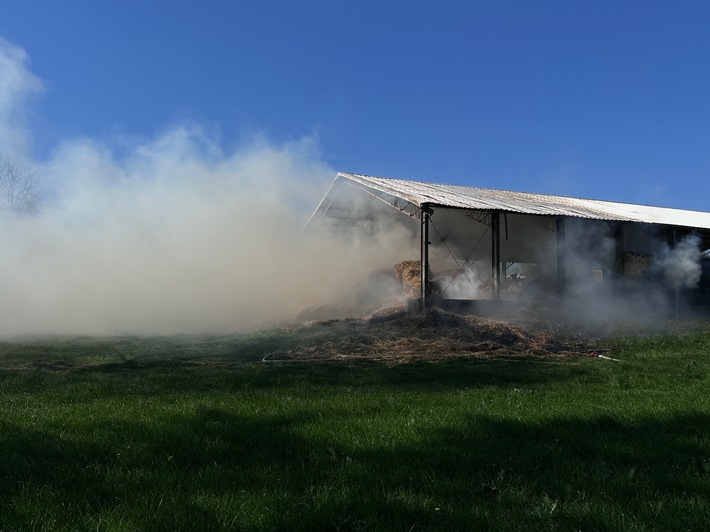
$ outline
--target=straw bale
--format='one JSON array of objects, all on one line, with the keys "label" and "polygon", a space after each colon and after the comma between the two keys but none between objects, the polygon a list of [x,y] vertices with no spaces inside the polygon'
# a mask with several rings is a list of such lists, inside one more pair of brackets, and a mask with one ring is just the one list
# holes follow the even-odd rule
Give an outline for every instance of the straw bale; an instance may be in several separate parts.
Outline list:
[{"label": "straw bale", "polygon": [[648,271],[651,265],[651,257],[647,255],[643,255],[626,252],[624,255],[624,273],[627,277],[634,278],[639,278],[645,275]]},{"label": "straw bale", "polygon": [[404,292],[410,295],[415,295],[420,291],[421,283],[421,262],[416,260],[405,260],[394,265],[393,269],[396,280],[402,284]]},{"label": "straw bale", "polygon": [[[421,261],[417,260],[406,260],[394,265],[393,270],[395,279],[402,284],[404,293],[411,297],[415,297],[419,295],[421,288]],[[433,293],[437,291],[436,283],[430,277],[427,288],[429,293]]]}]

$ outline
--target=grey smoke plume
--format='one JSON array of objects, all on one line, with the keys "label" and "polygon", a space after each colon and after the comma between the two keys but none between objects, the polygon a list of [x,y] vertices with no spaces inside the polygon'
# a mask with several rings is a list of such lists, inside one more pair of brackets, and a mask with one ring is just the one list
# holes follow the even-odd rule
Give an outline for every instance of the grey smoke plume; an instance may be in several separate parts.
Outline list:
[{"label": "grey smoke plume", "polygon": [[570,240],[575,243],[570,247],[570,255],[568,259],[568,299],[564,304],[564,309],[570,315],[590,319],[629,321],[646,321],[670,316],[674,307],[683,297],[683,291],[697,287],[702,273],[699,248],[700,238],[692,233],[672,246],[656,238],[648,245],[655,249],[645,274],[630,279],[622,272],[614,273],[614,261],[615,241],[602,223],[581,222],[569,230]]},{"label": "grey smoke plume", "polygon": [[106,145],[84,140],[65,143],[41,172],[63,183],[37,216],[17,218],[6,214],[0,218],[0,320],[6,333],[30,332],[113,333],[229,332],[278,323],[296,316],[302,307],[343,301],[373,268],[396,263],[406,239],[384,233],[360,242],[324,238],[297,240],[303,223],[333,173],[319,158],[311,138],[277,147],[261,141],[223,155],[199,129],[177,128],[138,146],[120,162]]},{"label": "grey smoke plume", "polygon": [[[395,299],[403,294],[388,275],[371,275],[417,255],[416,232],[404,224],[376,223],[364,237],[333,237],[321,232],[299,240],[299,232],[335,173],[322,159],[315,138],[307,137],[278,145],[258,136],[228,150],[197,124],[177,124],[148,139],[124,137],[66,139],[56,147],[47,161],[34,163],[50,194],[38,215],[19,217],[0,211],[0,335],[23,333],[172,333],[231,332],[272,325],[295,318],[305,307],[324,308],[336,315],[372,308],[383,295]],[[668,293],[655,283],[641,282],[625,291],[597,276],[613,270],[614,243],[604,225],[570,228],[568,269],[570,298],[565,304],[568,316],[642,317],[668,305]],[[0,40],[0,142],[15,157],[29,162],[30,135],[23,103],[41,89],[41,82],[28,70],[26,53]],[[697,239],[686,239],[673,249],[661,248],[653,268],[670,288],[684,289],[698,283],[700,271]],[[511,240],[504,245],[537,248],[540,290],[553,290],[555,243],[548,231],[521,221],[519,231],[511,215]],[[490,293],[478,268],[470,268],[466,275],[457,277],[452,297],[481,298]],[[461,235],[466,249],[454,250],[461,259],[470,256],[470,243],[479,241],[476,235]],[[434,220],[445,235],[446,216],[440,212]],[[538,246],[538,237],[547,234],[549,241]],[[451,221],[452,236],[462,226]]]},{"label": "grey smoke plume", "polygon": [[30,72],[28,67],[29,59],[25,51],[0,37],[0,151],[5,157],[18,158],[27,154],[30,146],[31,137],[28,126],[27,109],[27,104],[34,96],[43,91],[43,85],[39,78]]},{"label": "grey smoke plume", "polygon": [[[34,163],[50,193],[38,215],[19,217],[0,212],[0,335],[27,333],[173,333],[228,332],[273,325],[295,317],[302,308],[346,300],[373,268],[399,261],[401,238],[390,239],[386,233],[360,242],[322,238],[297,240],[300,230],[335,172],[322,161],[315,138],[307,137],[278,145],[259,137],[227,150],[199,125],[178,124],[151,138],[67,139],[55,148],[50,160]],[[18,101],[37,88],[39,81],[26,70],[26,54],[3,41],[0,54],[0,139],[14,139],[13,147],[23,149],[22,139],[29,139],[25,124],[5,102],[16,96]]]},{"label": "grey smoke plume", "polygon": [[702,274],[700,246],[700,239],[697,235],[691,234],[684,238],[673,247],[664,243],[657,254],[654,263],[654,269],[661,274],[666,284],[674,290],[691,289],[697,287]]},{"label": "grey smoke plume", "polygon": [[458,272],[451,274],[445,274],[436,279],[438,287],[444,297],[452,299],[481,299],[486,297],[490,291],[486,284],[481,278],[479,273],[479,269],[472,266],[465,266]]}]

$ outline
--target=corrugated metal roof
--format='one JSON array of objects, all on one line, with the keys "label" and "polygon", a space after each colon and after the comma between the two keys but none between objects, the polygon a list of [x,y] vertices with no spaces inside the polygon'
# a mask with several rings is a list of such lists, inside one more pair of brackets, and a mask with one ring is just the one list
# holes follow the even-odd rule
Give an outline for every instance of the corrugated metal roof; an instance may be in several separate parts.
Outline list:
[{"label": "corrugated metal roof", "polygon": [[406,200],[419,207],[426,203],[435,206],[476,210],[494,210],[537,215],[564,216],[604,220],[650,223],[684,227],[710,229],[710,213],[606,201],[488,189],[453,185],[447,185],[377,177],[348,173],[339,173],[338,178],[346,179],[378,191]]}]

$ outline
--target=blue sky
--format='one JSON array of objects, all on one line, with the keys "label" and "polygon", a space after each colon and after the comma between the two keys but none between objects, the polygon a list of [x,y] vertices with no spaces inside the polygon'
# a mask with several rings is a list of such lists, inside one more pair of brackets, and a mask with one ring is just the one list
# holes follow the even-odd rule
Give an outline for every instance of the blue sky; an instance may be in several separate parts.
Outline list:
[{"label": "blue sky", "polygon": [[102,139],[118,135],[150,137],[177,123],[199,123],[226,148],[258,134],[276,144],[316,136],[322,160],[335,171],[632,202],[710,211],[710,2],[602,1],[377,1],[363,0],[81,1],[4,0],[0,5],[0,37],[27,53],[27,66],[45,87],[26,104],[34,158],[47,159],[64,140],[79,137]]}]

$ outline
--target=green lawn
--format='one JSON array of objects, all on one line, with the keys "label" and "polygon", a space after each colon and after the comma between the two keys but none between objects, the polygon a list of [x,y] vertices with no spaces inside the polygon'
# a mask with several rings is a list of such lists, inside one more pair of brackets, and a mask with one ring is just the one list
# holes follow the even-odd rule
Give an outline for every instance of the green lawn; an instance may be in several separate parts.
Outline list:
[{"label": "green lawn", "polygon": [[632,336],[607,341],[617,362],[584,356],[546,362],[522,358],[506,360],[457,359],[389,366],[374,362],[341,363],[261,362],[262,356],[299,339],[279,331],[219,338],[89,339],[57,338],[0,342],[0,530],[558,530],[707,530],[710,521],[710,335],[707,329],[681,334]]}]

